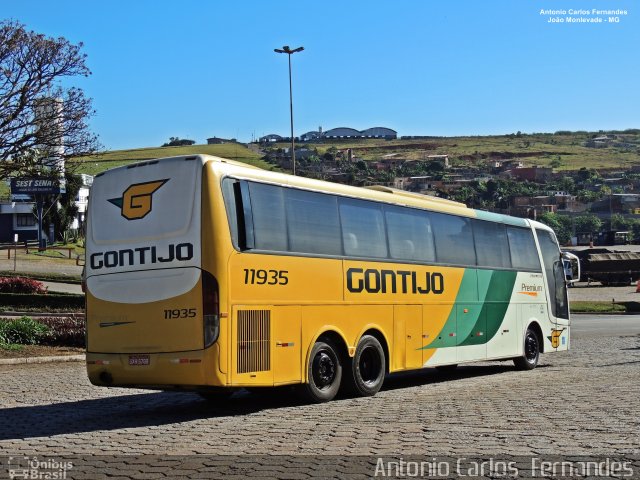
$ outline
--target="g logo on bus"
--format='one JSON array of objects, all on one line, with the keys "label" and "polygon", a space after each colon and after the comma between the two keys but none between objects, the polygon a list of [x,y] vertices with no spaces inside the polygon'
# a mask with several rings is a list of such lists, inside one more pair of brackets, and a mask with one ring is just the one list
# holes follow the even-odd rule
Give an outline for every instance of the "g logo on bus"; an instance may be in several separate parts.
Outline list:
[{"label": "g logo on bus", "polygon": [[108,199],[108,201],[121,209],[122,216],[129,220],[135,220],[144,218],[152,209],[152,196],[160,187],[166,183],[169,179],[160,180],[130,185],[123,193],[123,196],[119,198]]},{"label": "g logo on bus", "polygon": [[[552,329],[551,333],[553,334],[547,338],[551,341],[552,345],[552,348],[558,348],[560,344],[560,340],[562,332],[566,329],[562,328],[564,329]],[[564,338],[563,340],[563,345],[564,343]]]}]

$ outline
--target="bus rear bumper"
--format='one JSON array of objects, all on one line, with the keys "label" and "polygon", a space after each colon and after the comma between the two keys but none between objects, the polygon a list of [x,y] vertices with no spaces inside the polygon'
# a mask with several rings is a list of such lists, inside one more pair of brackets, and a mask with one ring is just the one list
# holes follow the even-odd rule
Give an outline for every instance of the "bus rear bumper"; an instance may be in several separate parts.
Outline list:
[{"label": "bus rear bumper", "polygon": [[137,353],[106,353],[86,352],[86,366],[89,379],[93,385],[101,386],[154,388],[166,390],[177,389],[197,389],[203,387],[226,385],[226,376],[220,373],[217,364],[219,356],[219,347],[215,344],[206,350],[182,352],[141,354]]}]

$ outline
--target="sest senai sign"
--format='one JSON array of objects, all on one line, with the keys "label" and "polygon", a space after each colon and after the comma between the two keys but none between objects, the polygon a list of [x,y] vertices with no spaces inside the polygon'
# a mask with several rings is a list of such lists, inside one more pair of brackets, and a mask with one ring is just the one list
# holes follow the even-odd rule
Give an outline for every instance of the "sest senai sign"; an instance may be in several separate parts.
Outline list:
[{"label": "sest senai sign", "polygon": [[46,194],[56,194],[61,192],[60,183],[59,179],[27,177],[15,178],[11,179],[11,194],[33,194],[37,193]]}]

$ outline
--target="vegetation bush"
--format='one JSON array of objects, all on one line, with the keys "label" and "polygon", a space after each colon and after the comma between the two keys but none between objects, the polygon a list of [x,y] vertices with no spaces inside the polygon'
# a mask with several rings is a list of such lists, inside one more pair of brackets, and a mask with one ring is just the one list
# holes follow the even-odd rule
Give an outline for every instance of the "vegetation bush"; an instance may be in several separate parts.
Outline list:
[{"label": "vegetation bush", "polygon": [[47,334],[43,336],[40,343],[52,346],[81,347],[85,347],[85,323],[83,318],[73,317],[44,317],[37,320],[49,329]]},{"label": "vegetation bush", "polygon": [[83,347],[85,343],[85,324],[84,319],[75,317],[44,317],[36,319],[26,316],[16,319],[0,319],[0,345],[4,348],[10,345],[40,345],[74,347]]},{"label": "vegetation bush", "polygon": [[0,277],[0,293],[30,294],[46,294],[47,290],[41,282],[33,279],[22,277]]},{"label": "vegetation bush", "polygon": [[41,281],[47,281],[67,283],[77,284],[81,283],[80,275],[70,275],[52,272],[46,273],[22,273],[18,275],[11,271],[0,271],[0,277],[5,277],[12,278],[17,276],[25,278],[38,280]]},{"label": "vegetation bush", "polygon": [[45,295],[35,294],[24,294],[0,293],[0,309],[11,309],[15,310],[26,309],[32,310],[43,309],[55,309],[58,311],[75,311],[84,309],[84,295],[58,293]]},{"label": "vegetation bush", "polygon": [[0,344],[13,344],[32,345],[40,343],[49,332],[49,327],[27,316],[16,319],[4,320],[0,321]]}]

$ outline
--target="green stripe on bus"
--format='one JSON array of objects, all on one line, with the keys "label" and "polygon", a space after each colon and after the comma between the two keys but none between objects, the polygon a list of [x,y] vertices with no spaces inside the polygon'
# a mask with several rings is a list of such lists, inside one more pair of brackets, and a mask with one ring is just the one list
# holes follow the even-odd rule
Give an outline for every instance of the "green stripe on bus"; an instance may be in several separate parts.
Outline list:
[{"label": "green stripe on bus", "polygon": [[[457,332],[457,305],[461,303],[477,302],[477,291],[478,285],[476,269],[467,268],[464,273],[457,294],[455,301],[448,318],[441,331],[452,332]],[[424,347],[420,349],[441,348],[455,346],[457,339],[456,337],[440,336]]]},{"label": "green stripe on bus", "polygon": [[494,222],[503,223],[509,225],[524,227],[528,227],[527,221],[525,219],[513,217],[509,216],[480,210],[475,211],[478,219],[483,220]]},{"label": "green stripe on bus", "polygon": [[[455,342],[452,338],[440,336],[421,349],[440,348],[455,346],[475,345],[486,343],[494,337],[503,322],[512,294],[517,274],[515,271],[501,271],[466,269],[454,305],[441,331],[456,331]],[[467,303],[470,308],[464,313],[464,324],[458,317],[460,308],[464,308]],[[485,332],[481,339],[472,335],[472,332]],[[477,306],[481,305],[481,308],[472,308],[473,305]]]},{"label": "green stripe on bus", "polygon": [[483,341],[479,342],[477,338],[470,337],[468,331],[466,335],[457,335],[460,341],[459,346],[489,342],[495,335],[503,322],[512,294],[515,283],[517,272],[513,271],[491,271],[490,281],[484,282],[478,281],[479,285],[485,284],[488,285],[481,310],[472,331],[484,331]]}]

